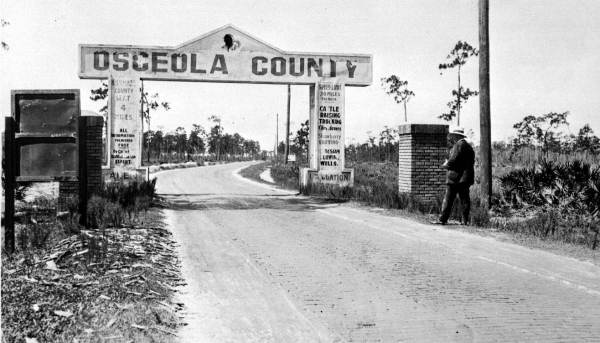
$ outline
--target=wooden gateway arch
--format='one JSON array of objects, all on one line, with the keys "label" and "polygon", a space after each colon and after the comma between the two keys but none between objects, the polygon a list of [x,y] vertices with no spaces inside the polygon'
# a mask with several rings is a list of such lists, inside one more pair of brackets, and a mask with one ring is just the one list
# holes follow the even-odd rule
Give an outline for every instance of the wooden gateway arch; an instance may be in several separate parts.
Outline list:
[{"label": "wooden gateway arch", "polygon": [[110,168],[130,171],[141,167],[141,80],[184,81],[308,85],[310,89],[310,113],[309,168],[301,170],[301,185],[306,185],[313,182],[346,185],[353,185],[353,171],[344,167],[344,140],[345,86],[369,86],[372,82],[372,56],[367,54],[321,53],[289,52],[281,50],[250,35],[231,25],[227,25],[174,47],[91,44],[80,44],[79,49],[79,77],[83,79],[109,79],[109,127],[110,137],[107,141],[107,149],[110,153]]}]

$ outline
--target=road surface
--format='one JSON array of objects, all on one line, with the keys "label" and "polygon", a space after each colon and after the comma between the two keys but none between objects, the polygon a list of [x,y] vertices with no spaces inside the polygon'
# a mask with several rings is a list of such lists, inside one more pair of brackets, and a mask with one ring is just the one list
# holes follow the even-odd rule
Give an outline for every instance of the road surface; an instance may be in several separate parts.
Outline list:
[{"label": "road surface", "polygon": [[234,172],[249,163],[223,165],[163,172],[158,177],[158,190],[172,205],[165,213],[180,246],[183,272],[188,284],[183,290],[182,299],[186,303],[188,324],[180,333],[184,342],[484,342],[600,342],[600,268],[589,263],[449,229],[420,224],[403,218],[387,216],[374,211],[302,197],[242,178]]}]

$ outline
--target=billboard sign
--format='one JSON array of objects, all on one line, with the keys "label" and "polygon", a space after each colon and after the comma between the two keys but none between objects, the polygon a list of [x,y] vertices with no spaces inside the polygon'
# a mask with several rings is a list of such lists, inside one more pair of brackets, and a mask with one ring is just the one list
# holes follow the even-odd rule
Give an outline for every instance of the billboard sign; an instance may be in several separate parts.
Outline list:
[{"label": "billboard sign", "polygon": [[79,78],[105,79],[111,76],[127,75],[149,80],[164,80],[282,84],[313,84],[321,80],[335,78],[348,86],[366,86],[372,83],[372,59],[370,55],[362,54],[310,53],[287,52],[272,46],[230,25],[228,25],[175,47],[89,44],[79,45]]}]

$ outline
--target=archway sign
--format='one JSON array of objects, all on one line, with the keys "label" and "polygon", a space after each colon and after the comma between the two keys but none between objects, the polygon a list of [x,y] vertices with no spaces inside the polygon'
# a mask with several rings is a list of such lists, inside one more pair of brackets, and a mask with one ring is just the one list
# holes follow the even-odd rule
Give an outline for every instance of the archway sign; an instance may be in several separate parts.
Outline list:
[{"label": "archway sign", "polygon": [[109,79],[109,138],[107,144],[111,169],[132,170],[141,168],[142,121],[140,99],[141,80],[220,82],[237,83],[309,85],[310,89],[310,115],[309,168],[302,171],[301,179],[304,186],[312,182],[348,185],[353,184],[353,171],[344,167],[344,140],[345,86],[369,86],[372,82],[372,56],[365,54],[310,53],[284,51],[262,41],[230,25],[227,25],[175,47],[90,44],[80,44],[79,49],[79,77],[85,79]]}]

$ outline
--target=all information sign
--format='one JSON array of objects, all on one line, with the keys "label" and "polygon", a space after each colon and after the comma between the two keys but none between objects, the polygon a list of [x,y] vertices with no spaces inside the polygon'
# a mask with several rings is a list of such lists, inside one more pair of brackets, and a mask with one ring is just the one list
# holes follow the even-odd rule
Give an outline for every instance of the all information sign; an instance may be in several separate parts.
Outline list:
[{"label": "all information sign", "polygon": [[141,140],[142,136],[141,127],[141,81],[137,78],[111,78],[109,92],[111,96],[111,113],[109,122],[110,128],[110,163],[112,169],[134,170],[141,167]]}]

